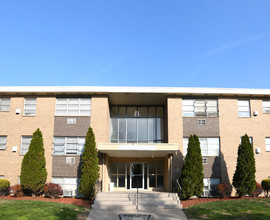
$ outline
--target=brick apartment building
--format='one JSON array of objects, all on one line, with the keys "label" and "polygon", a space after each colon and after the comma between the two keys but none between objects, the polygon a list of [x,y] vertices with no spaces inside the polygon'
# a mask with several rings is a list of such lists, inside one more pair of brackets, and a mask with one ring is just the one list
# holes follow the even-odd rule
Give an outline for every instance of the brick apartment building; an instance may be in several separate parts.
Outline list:
[{"label": "brick apartment building", "polygon": [[21,163],[23,156],[27,151],[34,131],[39,127],[43,134],[46,162],[48,174],[47,182],[54,182],[60,184],[64,189],[66,193],[75,196],[79,182],[80,168],[80,156],[83,151],[84,139],[89,126],[93,128],[99,153],[100,175],[103,191],[118,191],[133,190],[138,187],[142,190],[171,191],[180,175],[187,148],[189,134],[195,134],[199,135],[203,159],[204,175],[204,196],[210,196],[215,185],[222,182],[231,182],[236,167],[237,151],[241,136],[247,133],[254,147],[256,166],[256,178],[257,182],[270,177],[270,101],[270,90],[260,89],[179,88],[135,87],[78,87],[0,87],[0,178],[6,178],[13,184],[19,183]]}]

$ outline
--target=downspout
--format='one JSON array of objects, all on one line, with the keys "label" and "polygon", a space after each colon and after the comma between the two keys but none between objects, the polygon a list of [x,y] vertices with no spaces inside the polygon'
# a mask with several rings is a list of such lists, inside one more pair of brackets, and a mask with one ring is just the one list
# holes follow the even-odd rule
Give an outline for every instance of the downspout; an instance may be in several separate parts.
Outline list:
[{"label": "downspout", "polygon": [[170,156],[170,169],[171,173],[170,178],[170,191],[172,191],[172,153]]},{"label": "downspout", "polygon": [[103,157],[102,162],[103,160],[102,167],[102,193],[104,190],[104,153],[102,153]]}]

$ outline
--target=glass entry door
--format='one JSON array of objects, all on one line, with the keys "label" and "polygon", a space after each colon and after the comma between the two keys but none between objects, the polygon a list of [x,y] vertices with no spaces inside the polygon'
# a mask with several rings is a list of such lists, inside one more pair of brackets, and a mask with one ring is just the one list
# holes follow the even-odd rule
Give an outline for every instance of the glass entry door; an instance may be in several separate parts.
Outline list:
[{"label": "glass entry door", "polygon": [[130,166],[130,189],[137,189],[137,186],[140,189],[144,189],[144,164],[142,163],[131,163]]}]

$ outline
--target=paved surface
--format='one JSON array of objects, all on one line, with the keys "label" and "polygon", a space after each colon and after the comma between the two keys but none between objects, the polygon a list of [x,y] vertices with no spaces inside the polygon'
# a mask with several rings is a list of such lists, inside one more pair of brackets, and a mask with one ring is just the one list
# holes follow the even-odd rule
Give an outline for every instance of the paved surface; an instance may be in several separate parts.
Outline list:
[{"label": "paved surface", "polygon": [[95,201],[87,220],[120,220],[119,214],[151,214],[154,216],[154,220],[177,220],[175,219],[184,220],[188,220],[183,210],[179,200],[175,193],[151,192],[139,192],[139,209],[137,212],[136,205],[136,194],[131,192],[104,192],[98,194]]}]

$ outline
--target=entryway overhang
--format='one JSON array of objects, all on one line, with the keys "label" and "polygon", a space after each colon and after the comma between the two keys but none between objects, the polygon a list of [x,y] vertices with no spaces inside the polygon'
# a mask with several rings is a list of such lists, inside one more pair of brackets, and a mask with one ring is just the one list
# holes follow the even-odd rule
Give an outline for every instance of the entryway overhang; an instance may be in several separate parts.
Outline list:
[{"label": "entryway overhang", "polygon": [[105,153],[110,157],[134,157],[139,158],[143,157],[147,158],[152,157],[152,158],[157,157],[164,157],[170,154],[174,154],[178,149],[178,144],[166,143],[113,143],[99,143],[97,146],[98,151],[101,153]]}]

